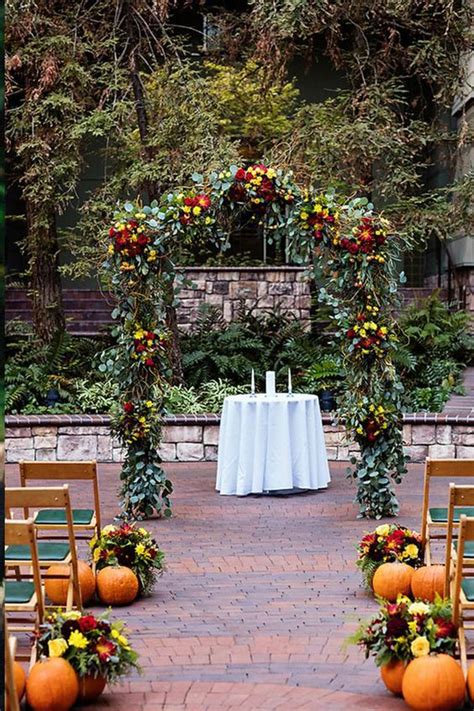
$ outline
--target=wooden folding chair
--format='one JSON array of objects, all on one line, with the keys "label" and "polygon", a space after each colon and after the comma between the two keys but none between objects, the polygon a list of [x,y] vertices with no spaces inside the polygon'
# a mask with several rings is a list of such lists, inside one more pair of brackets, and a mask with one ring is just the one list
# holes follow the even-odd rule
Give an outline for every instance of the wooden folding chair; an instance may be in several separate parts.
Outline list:
[{"label": "wooden folding chair", "polygon": [[13,664],[16,654],[16,638],[9,635],[5,626],[4,634],[5,664],[5,688],[4,709],[8,708],[11,711],[20,711],[20,705],[18,699],[15,681],[14,668]]},{"label": "wooden folding chair", "polygon": [[457,546],[457,555],[451,560],[454,571],[454,581],[452,595],[453,612],[452,617],[453,622],[458,628],[459,648],[462,666],[465,674],[467,673],[467,659],[466,630],[474,630],[474,577],[464,577],[464,568],[463,563],[467,546],[474,546],[474,519],[461,514],[459,524]]},{"label": "wooden folding chair", "polygon": [[[421,535],[425,551],[425,561],[427,565],[431,565],[431,541],[436,540],[445,540],[446,535],[448,508],[430,507],[429,502],[431,477],[455,478],[468,477],[474,477],[474,460],[451,459],[437,460],[427,458],[425,465]],[[453,521],[457,525],[461,514],[474,517],[474,507],[456,508]],[[439,532],[432,532],[437,528]]]},{"label": "wooden folding chair", "polygon": [[[61,487],[41,488],[29,487],[5,488],[5,507],[7,514],[10,518],[12,509],[22,509],[28,512],[30,508],[37,509],[62,509],[65,517],[67,530],[67,542],[42,540],[37,542],[38,558],[40,568],[47,568],[58,563],[62,563],[70,566],[69,583],[66,608],[70,610],[74,604],[78,609],[82,610],[82,604],[77,565],[77,555],[68,484]],[[12,567],[17,566],[28,565],[31,559],[28,546],[22,545],[8,545],[5,551],[5,563]]]},{"label": "wooden folding chair", "polygon": [[[77,540],[91,537],[95,533],[98,537],[101,527],[100,502],[96,461],[74,462],[53,462],[19,461],[20,481],[22,487],[27,487],[29,482],[48,481],[63,482],[72,481],[90,481],[92,490],[93,508],[72,508],[73,524]],[[63,511],[55,509],[45,509],[36,513],[34,520],[38,529],[53,529],[65,531],[67,525]],[[28,511],[25,509],[24,516],[28,517]],[[58,538],[65,536],[54,536]]]},{"label": "wooden folding chair", "polygon": [[[445,560],[445,596],[451,596],[453,579],[452,570],[452,561],[456,559],[458,545],[457,538],[455,541],[455,528],[459,523],[459,511],[474,510],[474,485],[456,485],[452,483],[449,486],[449,496],[447,514],[446,543]],[[464,555],[463,568],[474,568],[474,547],[467,542],[464,547]]]}]

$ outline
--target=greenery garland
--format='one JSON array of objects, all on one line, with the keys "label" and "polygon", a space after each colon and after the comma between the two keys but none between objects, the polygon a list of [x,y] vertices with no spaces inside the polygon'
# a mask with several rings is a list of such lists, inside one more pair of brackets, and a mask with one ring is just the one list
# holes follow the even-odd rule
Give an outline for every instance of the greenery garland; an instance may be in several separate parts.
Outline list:
[{"label": "greenery garland", "polygon": [[113,371],[122,391],[122,410],[115,420],[114,430],[127,452],[122,472],[124,513],[137,517],[150,516],[154,510],[169,516],[171,484],[166,478],[159,459],[161,398],[164,381],[169,377],[163,295],[175,281],[176,269],[170,257],[179,241],[212,239],[225,248],[227,243],[225,230],[239,214],[247,213],[261,225],[268,241],[285,242],[284,247],[294,262],[308,265],[308,273],[325,284],[320,290],[320,299],[331,306],[347,374],[347,388],[339,402],[339,414],[352,441],[358,443],[360,454],[351,458],[350,476],[356,481],[360,515],[371,518],[398,514],[398,503],[390,484],[400,482],[407,466],[402,444],[401,385],[391,359],[396,346],[392,314],[397,288],[396,266],[401,246],[386,220],[375,215],[369,200],[360,197],[340,205],[334,192],[320,195],[294,185],[291,174],[260,164],[245,167],[234,166],[211,174],[207,186],[198,172],[192,176],[196,187],[165,195],[160,204],[142,207],[127,203],[110,228],[109,255],[105,263],[118,304],[113,315],[121,321],[116,331],[117,346],[105,356],[101,368]]}]

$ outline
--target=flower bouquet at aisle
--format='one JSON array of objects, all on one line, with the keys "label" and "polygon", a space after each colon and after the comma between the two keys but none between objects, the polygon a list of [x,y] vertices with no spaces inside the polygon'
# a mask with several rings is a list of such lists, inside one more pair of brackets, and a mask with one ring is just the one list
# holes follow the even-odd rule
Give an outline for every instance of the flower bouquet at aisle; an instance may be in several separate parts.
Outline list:
[{"label": "flower bouquet at aisle", "polygon": [[371,533],[365,534],[357,546],[358,556],[356,563],[362,572],[364,583],[368,589],[372,589],[372,580],[377,569],[383,564],[389,562],[402,562],[414,568],[418,568],[423,565],[424,554],[421,536],[417,532],[396,524],[384,524],[379,526]]},{"label": "flower bouquet at aisle", "polygon": [[108,611],[98,616],[72,611],[68,612],[59,610],[47,616],[37,639],[38,658],[42,659],[61,658],[70,664],[77,676],[79,687],[78,699],[82,701],[90,701],[99,697],[106,685],[116,682],[119,678],[139,668],[137,663],[138,655],[132,648],[126,635],[124,623],[120,621],[110,621]]},{"label": "flower bouquet at aisle", "polygon": [[134,573],[138,580],[140,594],[147,595],[151,593],[157,578],[165,570],[164,555],[157,543],[146,529],[142,527],[138,527],[134,524],[123,523],[119,525],[108,525],[103,528],[99,537],[94,536],[89,543],[93,562],[97,571],[110,566],[116,567],[121,566],[128,568]]},{"label": "flower bouquet at aisle", "polygon": [[432,654],[454,655],[457,641],[457,629],[451,620],[452,610],[450,601],[437,596],[435,602],[429,603],[414,601],[400,594],[395,602],[382,601],[378,614],[368,622],[363,623],[349,641],[358,645],[365,650],[366,658],[374,655],[376,665],[381,668],[381,676],[388,689],[395,694],[400,694],[406,667],[412,660]]}]

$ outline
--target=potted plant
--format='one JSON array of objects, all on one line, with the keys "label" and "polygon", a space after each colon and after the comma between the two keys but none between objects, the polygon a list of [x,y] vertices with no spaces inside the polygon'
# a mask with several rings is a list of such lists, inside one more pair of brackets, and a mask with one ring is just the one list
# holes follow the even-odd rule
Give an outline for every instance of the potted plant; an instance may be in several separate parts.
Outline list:
[{"label": "potted plant", "polygon": [[356,564],[361,570],[366,587],[371,590],[373,577],[378,567],[384,563],[400,561],[416,568],[423,565],[423,549],[421,537],[417,532],[397,524],[381,524],[373,532],[365,534],[357,546],[358,556]]},{"label": "potted plant", "polygon": [[401,694],[403,676],[407,664],[414,659],[434,653],[454,654],[457,641],[457,628],[451,621],[452,609],[450,601],[437,597],[434,603],[418,601],[412,602],[407,596],[399,595],[395,603],[382,601],[378,614],[368,622],[362,624],[350,641],[357,644],[364,649],[366,657],[374,655],[376,665],[380,667],[382,679],[389,690],[396,694]]},{"label": "potted plant", "polygon": [[138,655],[132,648],[126,636],[124,622],[109,620],[109,611],[97,616],[73,611],[67,612],[59,609],[49,614],[41,628],[37,642],[39,658],[62,658],[70,664],[77,674],[79,683],[79,700],[90,701],[99,697],[107,683],[114,683],[122,676],[128,674],[131,670],[139,668],[137,663]]},{"label": "potted plant", "polygon": [[103,528],[99,537],[94,536],[89,543],[93,562],[97,570],[110,566],[122,566],[130,568],[138,578],[141,594],[146,595],[150,593],[158,576],[164,571],[164,553],[159,549],[158,545],[149,532],[144,527],[138,527],[134,524],[124,523],[120,525],[109,525]]}]

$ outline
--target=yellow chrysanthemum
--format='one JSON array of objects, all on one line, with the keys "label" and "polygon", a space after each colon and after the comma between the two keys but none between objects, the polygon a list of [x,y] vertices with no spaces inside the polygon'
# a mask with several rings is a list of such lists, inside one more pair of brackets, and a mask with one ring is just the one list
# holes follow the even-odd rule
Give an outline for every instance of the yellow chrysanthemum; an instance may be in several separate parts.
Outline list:
[{"label": "yellow chrysanthemum", "polygon": [[100,549],[96,548],[93,553],[93,561],[97,563],[100,557],[100,553],[101,553]]},{"label": "yellow chrysanthemum", "polygon": [[70,634],[68,642],[70,646],[73,646],[79,649],[85,649],[88,645],[88,641],[86,637],[82,633],[77,630],[75,630]]},{"label": "yellow chrysanthemum", "polygon": [[418,547],[414,544],[409,544],[405,549],[404,553],[404,557],[411,558],[417,558],[419,554]]},{"label": "yellow chrysanthemum", "polygon": [[146,549],[144,545],[142,543],[138,543],[135,547],[135,551],[138,556],[144,555],[146,553]]},{"label": "yellow chrysanthemum", "polygon": [[430,651],[430,644],[427,638],[421,636],[412,641],[411,647],[411,651],[414,657],[420,657],[428,655]]},{"label": "yellow chrysanthemum", "polygon": [[68,643],[65,639],[61,638],[60,639],[56,639],[48,641],[48,652],[50,657],[61,657],[68,648]]},{"label": "yellow chrysanthemum", "polygon": [[375,529],[376,534],[381,536],[385,536],[389,534],[390,528],[388,524],[384,524],[379,526]]}]

